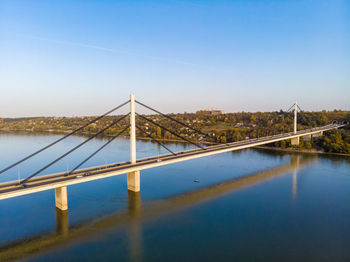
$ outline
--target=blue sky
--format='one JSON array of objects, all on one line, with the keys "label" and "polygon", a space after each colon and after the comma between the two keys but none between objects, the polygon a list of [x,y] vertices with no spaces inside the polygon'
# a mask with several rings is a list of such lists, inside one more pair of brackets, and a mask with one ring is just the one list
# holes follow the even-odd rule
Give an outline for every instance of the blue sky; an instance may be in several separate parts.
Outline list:
[{"label": "blue sky", "polygon": [[252,1],[91,1],[87,0],[35,1],[0,0],[0,117],[96,115],[128,99],[129,93],[134,93],[138,99],[165,112],[191,112],[201,109],[212,108],[223,109],[230,112],[239,111],[266,111],[286,109],[297,99],[304,110],[317,110],[350,109],[350,0]]}]

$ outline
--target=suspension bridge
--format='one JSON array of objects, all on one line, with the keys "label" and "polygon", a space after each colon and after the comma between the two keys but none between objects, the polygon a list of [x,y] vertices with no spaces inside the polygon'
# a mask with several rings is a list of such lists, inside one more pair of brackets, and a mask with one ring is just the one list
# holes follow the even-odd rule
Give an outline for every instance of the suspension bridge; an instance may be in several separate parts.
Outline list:
[{"label": "suspension bridge", "polygon": [[[111,123],[70,150],[52,161],[40,169],[23,180],[0,183],[0,200],[34,193],[46,190],[55,189],[55,197],[56,207],[61,210],[68,210],[67,186],[123,174],[127,174],[127,184],[128,190],[135,192],[140,192],[140,171],[147,169],[179,162],[226,152],[254,147],[288,139],[291,140],[292,145],[298,145],[300,137],[308,136],[321,135],[326,131],[343,127],[345,123],[340,124],[335,122],[331,124],[314,128],[297,131],[297,116],[298,106],[296,102],[289,110],[294,108],[294,131],[275,135],[245,140],[229,143],[223,143],[206,146],[197,143],[160,124],[145,115],[139,114],[135,112],[135,105],[136,103],[152,111],[193,131],[216,143],[216,138],[204,133],[188,124],[184,123],[173,117],[157,110],[136,100],[134,95],[130,95],[130,99],[102,115],[97,117],[77,129],[35,152],[5,168],[0,170],[0,174],[4,173],[9,170],[60,142],[68,137],[77,133],[83,129],[124,106],[130,104],[130,112],[116,119]],[[112,137],[103,145],[72,169],[71,171],[39,176],[42,172],[85,144],[97,136],[101,134],[129,116],[130,122],[121,131]],[[116,138],[129,130],[130,139],[130,161],[80,169],[80,167],[93,157]],[[165,144],[151,136],[143,127],[136,125],[136,116],[151,124],[159,127],[186,142],[194,145],[198,148],[179,152],[172,152]],[[136,157],[136,129],[150,138],[169,151],[169,154],[138,159]]]}]

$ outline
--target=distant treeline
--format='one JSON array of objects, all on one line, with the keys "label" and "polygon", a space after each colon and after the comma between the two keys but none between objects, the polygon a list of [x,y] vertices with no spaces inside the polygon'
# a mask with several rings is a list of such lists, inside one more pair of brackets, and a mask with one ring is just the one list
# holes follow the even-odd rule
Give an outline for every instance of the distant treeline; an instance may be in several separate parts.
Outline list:
[{"label": "distant treeline", "polygon": [[[197,142],[203,141],[212,142],[231,142],[281,133],[293,131],[293,113],[281,111],[277,112],[257,112],[253,113],[247,112],[229,113],[216,115],[200,113],[168,114],[178,120],[185,123],[189,126],[209,135],[208,137],[202,135],[188,128],[168,119],[158,115],[149,115],[146,117],[166,128],[160,128],[142,119],[138,118],[136,123],[144,132],[137,130],[137,137],[143,137],[152,136],[153,138],[166,140],[168,139],[175,140],[180,138],[165,130],[168,129],[177,133],[178,135]],[[0,130],[5,131],[48,132],[69,132],[91,121],[94,117],[42,117],[20,118],[0,118]],[[326,135],[309,141],[302,140],[298,148],[323,150],[327,152],[346,153],[350,153],[349,129],[326,132]],[[339,122],[350,121],[350,111],[335,110],[333,111],[307,112],[298,113],[298,130],[302,129],[325,125],[331,123],[335,120]],[[83,134],[92,134],[97,132],[120,116],[107,116],[84,128],[80,133]],[[126,118],[104,133],[106,135],[114,135],[121,131],[128,123],[130,119]],[[283,147],[290,147],[290,141],[282,141],[274,144],[274,146]]]}]

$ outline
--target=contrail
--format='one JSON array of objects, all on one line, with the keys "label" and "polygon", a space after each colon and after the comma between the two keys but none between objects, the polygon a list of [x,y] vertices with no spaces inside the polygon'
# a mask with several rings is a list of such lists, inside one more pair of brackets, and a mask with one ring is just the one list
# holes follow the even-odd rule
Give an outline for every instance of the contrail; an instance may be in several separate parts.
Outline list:
[{"label": "contrail", "polygon": [[23,35],[21,35],[28,38],[43,41],[61,44],[80,47],[93,49],[112,53],[126,54],[141,57],[148,59],[156,60],[161,61],[186,65],[198,67],[207,67],[202,65],[201,65],[185,61],[179,60],[168,59],[160,57],[141,54],[134,52],[126,50],[112,48],[108,48],[100,46],[82,43],[78,42],[66,41],[51,39],[37,36]]}]

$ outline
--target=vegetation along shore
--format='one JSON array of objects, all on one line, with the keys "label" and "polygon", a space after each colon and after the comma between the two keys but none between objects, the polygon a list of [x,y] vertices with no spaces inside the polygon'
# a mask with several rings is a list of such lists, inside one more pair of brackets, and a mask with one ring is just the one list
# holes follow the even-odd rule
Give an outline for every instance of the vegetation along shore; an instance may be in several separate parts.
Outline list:
[{"label": "vegetation along shore", "polygon": [[[282,111],[276,112],[258,112],[254,113],[246,112],[213,114],[209,111],[199,111],[196,113],[168,114],[171,116],[191,127],[196,129],[205,134],[210,134],[207,137],[203,135],[192,131],[189,127],[183,126],[158,115],[148,115],[147,117],[156,123],[164,128],[158,127],[141,119],[137,119],[137,125],[140,129],[137,130],[137,138],[148,139],[154,138],[161,141],[178,142],[182,141],[177,136],[168,131],[169,130],[188,140],[204,143],[220,143],[231,142],[293,131],[293,114]],[[68,133],[76,129],[94,119],[96,117],[90,116],[83,117],[40,117],[18,118],[0,118],[0,131],[9,132],[24,132],[36,133],[40,132],[61,133]],[[318,152],[323,152],[350,155],[350,128],[348,124],[345,128],[327,132],[322,136],[314,137],[310,139],[301,139],[299,146],[292,146],[289,141],[282,141],[269,145],[269,148],[281,149],[291,151]],[[329,124],[336,120],[340,122],[350,120],[350,111],[336,110],[332,111],[308,112],[298,113],[298,130]],[[107,116],[77,132],[80,135],[87,135],[94,134],[120,116]],[[104,132],[104,136],[112,136],[120,132],[127,124],[129,120],[126,118],[113,127]]]}]

